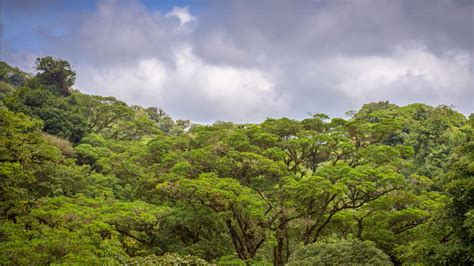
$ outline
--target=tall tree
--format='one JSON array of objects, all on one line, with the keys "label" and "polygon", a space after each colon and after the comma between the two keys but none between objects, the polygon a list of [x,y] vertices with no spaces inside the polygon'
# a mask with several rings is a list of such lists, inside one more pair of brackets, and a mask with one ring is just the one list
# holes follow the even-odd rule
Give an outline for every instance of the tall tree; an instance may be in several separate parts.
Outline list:
[{"label": "tall tree", "polygon": [[76,74],[71,68],[69,62],[59,59],[55,59],[50,56],[42,58],[38,58],[36,62],[36,70],[39,71],[36,77],[41,85],[50,86],[52,87],[54,92],[62,96],[69,96],[71,87],[74,85]]}]

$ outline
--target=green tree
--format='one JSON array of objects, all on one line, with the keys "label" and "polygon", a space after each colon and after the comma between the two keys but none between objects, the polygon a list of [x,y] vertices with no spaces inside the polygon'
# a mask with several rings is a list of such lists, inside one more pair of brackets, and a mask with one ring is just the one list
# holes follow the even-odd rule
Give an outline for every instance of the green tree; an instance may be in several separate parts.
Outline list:
[{"label": "green tree", "polygon": [[30,76],[26,73],[15,67],[11,67],[6,63],[2,61],[0,63],[0,81],[9,85],[11,85],[14,87],[19,87],[23,86],[29,77]]},{"label": "green tree", "polygon": [[333,239],[327,242],[322,242],[303,246],[295,251],[290,258],[288,265],[368,265],[392,265],[388,256],[380,250],[375,247],[374,243],[367,241],[361,241],[356,239],[338,240]]},{"label": "green tree", "polygon": [[76,74],[71,68],[69,62],[59,59],[55,59],[50,56],[42,58],[38,58],[36,61],[36,69],[38,73],[36,77],[39,83],[44,86],[52,88],[52,92],[58,95],[63,96],[69,96],[71,92],[70,89],[74,85]]},{"label": "green tree", "polygon": [[264,242],[266,238],[265,229],[262,227],[265,204],[252,190],[241,185],[236,180],[229,178],[220,178],[213,174],[203,174],[198,178],[193,180],[185,179],[181,179],[173,183],[167,182],[159,185],[158,188],[169,197],[175,198],[187,202],[192,206],[202,206],[216,213],[224,223],[233,244],[235,251],[240,259],[245,260],[251,259],[255,257],[257,252]]}]

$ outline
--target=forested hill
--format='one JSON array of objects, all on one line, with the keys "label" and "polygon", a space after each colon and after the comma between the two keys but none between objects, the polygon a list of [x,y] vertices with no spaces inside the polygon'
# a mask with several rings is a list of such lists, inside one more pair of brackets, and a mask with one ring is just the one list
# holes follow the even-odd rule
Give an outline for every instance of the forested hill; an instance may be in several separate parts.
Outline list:
[{"label": "forested hill", "polygon": [[74,89],[75,73],[67,61],[46,57],[37,60],[37,74],[27,74],[2,62],[0,66],[0,265],[43,265],[52,264],[99,265],[190,265],[246,265],[389,264],[409,263],[438,264],[474,264],[474,155],[474,116],[466,117],[447,106],[434,107],[419,103],[400,107],[387,102],[369,103],[344,118],[330,118],[323,114],[315,114],[300,121],[288,118],[268,119],[260,124],[236,124],[220,121],[212,125],[195,125],[186,120],[175,121],[161,109],[131,106],[112,97],[86,95]]}]

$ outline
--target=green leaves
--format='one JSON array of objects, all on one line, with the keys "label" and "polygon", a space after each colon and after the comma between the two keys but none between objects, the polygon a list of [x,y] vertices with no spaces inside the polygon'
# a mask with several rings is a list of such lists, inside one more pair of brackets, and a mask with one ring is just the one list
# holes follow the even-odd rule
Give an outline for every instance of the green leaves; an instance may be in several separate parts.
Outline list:
[{"label": "green leaves", "polygon": [[158,185],[158,189],[170,197],[188,204],[195,210],[197,205],[204,207],[217,214],[227,228],[230,237],[234,246],[236,252],[240,258],[245,260],[253,258],[258,250],[264,242],[266,237],[265,235],[264,212],[266,204],[254,191],[242,185],[234,179],[228,178],[220,178],[212,173],[207,174],[202,174],[196,179],[181,179],[172,183],[166,182],[162,184]]},{"label": "green leaves", "polygon": [[326,243],[322,242],[303,246],[295,251],[290,258],[288,265],[315,265],[313,264],[330,265],[336,264],[338,265],[367,264],[371,265],[373,264],[388,265],[392,264],[389,257],[376,247],[374,243],[367,241],[361,241],[356,239],[340,240],[332,239]]},{"label": "green leaves", "polygon": [[230,178],[220,178],[216,175],[212,173],[202,174],[196,179],[181,179],[173,183],[168,182],[158,185],[158,189],[166,193],[172,194],[171,197],[182,198],[186,199],[209,208],[215,212],[224,213],[231,212],[235,208],[242,208],[242,211],[250,211],[251,214],[258,214],[258,209],[263,210],[264,204],[252,190],[240,184],[237,180]]},{"label": "green leaves", "polygon": [[[28,215],[22,218],[22,223],[31,230],[25,234],[23,230],[12,230],[18,227],[5,222],[2,232],[10,241],[8,245],[3,246],[13,263],[16,257],[15,248],[12,247],[15,238],[27,245],[31,249],[43,249],[42,256],[48,256],[53,262],[60,263],[64,261],[78,263],[82,261],[81,255],[95,263],[101,261],[122,262],[130,255],[145,255],[161,251],[156,248],[156,241],[159,241],[158,235],[164,222],[171,213],[171,209],[167,207],[159,207],[138,201],[130,202],[121,202],[114,200],[101,200],[78,196],[74,198],[61,197],[49,198],[42,198],[35,203],[35,209]],[[60,247],[59,240],[64,237],[70,240]]]},{"label": "green leaves", "polygon": [[70,88],[74,85],[76,74],[71,68],[69,62],[59,59],[55,59],[50,56],[42,58],[38,58],[36,62],[36,70],[39,71],[36,77],[40,84],[47,87],[51,86],[53,88],[52,92],[62,96],[68,96],[70,93]]},{"label": "green leaves", "polygon": [[187,120],[175,121],[161,109],[131,106],[112,97],[92,96],[69,90],[76,76],[67,62],[48,57],[38,60],[38,74],[34,78],[0,62],[0,148],[0,264],[22,265],[37,264],[170,264],[178,262],[196,264],[267,264],[284,265],[290,258],[290,264],[306,264],[389,263],[387,255],[393,263],[472,264],[473,220],[473,175],[474,171],[473,116],[468,119],[446,106],[433,107],[419,103],[401,107],[386,102],[368,103],[345,119],[316,114],[300,121],[286,118],[268,119],[260,124],[237,124],[219,121],[211,125],[193,125]]},{"label": "green leaves", "polygon": [[1,85],[10,85],[13,87],[19,87],[23,85],[29,77],[29,75],[23,72],[19,69],[18,68],[9,66],[8,64],[2,61],[1,63],[0,61],[0,80],[3,84]]}]

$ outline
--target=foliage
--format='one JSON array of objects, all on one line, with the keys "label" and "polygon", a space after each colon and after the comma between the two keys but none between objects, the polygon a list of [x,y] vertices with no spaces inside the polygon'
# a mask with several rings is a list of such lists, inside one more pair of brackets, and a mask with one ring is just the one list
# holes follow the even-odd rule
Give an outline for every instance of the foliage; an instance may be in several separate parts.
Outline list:
[{"label": "foliage", "polygon": [[151,255],[144,257],[134,257],[130,259],[127,263],[127,265],[211,265],[204,260],[197,257],[186,255],[188,256],[181,256],[175,253],[168,253],[160,256]]},{"label": "foliage", "polygon": [[72,89],[75,75],[68,62],[48,57],[37,60],[38,74],[34,76],[0,63],[0,265],[58,264],[88,265],[109,264],[277,265],[292,264],[472,264],[474,259],[472,244],[474,240],[473,182],[474,166],[474,115],[468,118],[449,107],[412,104],[402,107],[386,102],[368,103],[357,111],[348,112],[348,118],[331,118],[323,114],[314,114],[300,121],[287,118],[269,119],[259,124],[237,124],[219,121],[211,125],[196,125],[187,120],[176,120],[159,108],[131,106],[113,97],[88,95]]},{"label": "foliage", "polygon": [[50,56],[42,58],[38,58],[36,62],[36,70],[39,72],[36,76],[38,84],[46,87],[51,88],[52,92],[61,96],[68,96],[70,93],[70,88],[74,85],[76,74],[71,68],[69,63],[67,61],[59,59],[55,59]]},{"label": "foliage", "polygon": [[321,242],[303,246],[295,251],[290,258],[288,265],[370,265],[391,265],[390,258],[379,249],[377,249],[374,243],[367,241],[361,241],[356,239],[338,240],[331,239],[327,242]]},{"label": "foliage", "polygon": [[0,63],[0,81],[4,84],[9,84],[14,87],[19,87],[23,85],[29,77],[29,75],[23,72],[19,69],[18,68],[9,66],[8,64],[2,61]]},{"label": "foliage", "polygon": [[77,142],[87,133],[86,123],[86,119],[77,106],[71,104],[68,98],[57,97],[48,90],[41,87],[35,89],[31,89],[27,87],[23,87],[8,95],[4,101],[6,106],[11,110],[24,113],[30,116],[36,117],[42,120],[44,124],[44,131],[50,134],[63,138],[65,138],[73,142]]}]

